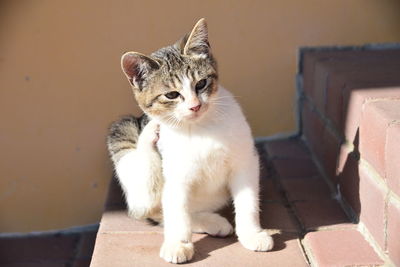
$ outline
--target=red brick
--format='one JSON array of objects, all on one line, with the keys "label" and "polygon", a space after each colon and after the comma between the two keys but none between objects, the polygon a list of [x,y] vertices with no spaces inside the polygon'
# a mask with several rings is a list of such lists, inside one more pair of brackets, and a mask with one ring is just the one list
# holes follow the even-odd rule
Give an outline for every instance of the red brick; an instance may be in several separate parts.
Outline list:
[{"label": "red brick", "polygon": [[166,265],[158,255],[164,237],[160,234],[137,234],[131,233],[111,234],[99,233],[97,237],[94,252],[92,258],[91,267],[100,266],[158,266]]},{"label": "red brick", "polygon": [[295,202],[294,205],[297,215],[305,230],[312,230],[320,228],[332,227],[350,222],[347,217],[336,200],[332,200],[328,199],[322,200],[315,201],[303,201]]},{"label": "red brick", "polygon": [[319,55],[320,57],[320,52],[319,54],[314,51],[306,51],[308,52],[303,52],[302,65],[303,66],[300,66],[302,70],[303,82],[303,86],[305,94],[309,97],[314,98],[314,89],[315,73],[314,75],[315,69],[315,64],[318,59]]},{"label": "red brick", "polygon": [[307,234],[304,239],[304,243],[312,262],[313,266],[325,267],[360,266],[379,266],[384,264],[383,260],[379,258],[373,249],[357,230],[349,229],[345,230],[337,230],[313,232]]},{"label": "red brick", "polygon": [[396,266],[400,266],[400,240],[399,236],[400,230],[400,204],[397,200],[393,200],[389,202],[388,212],[387,231],[388,238],[387,243],[388,247],[387,248],[389,255],[390,259],[393,261]]},{"label": "red brick", "polygon": [[308,51],[303,53],[303,65],[301,66],[303,74],[303,84],[304,90],[306,95],[316,102],[321,101],[317,96],[318,90],[316,85],[318,84],[317,80],[320,80],[321,75],[317,74],[318,69],[317,64],[321,62],[327,61],[332,55],[332,51]]},{"label": "red brick", "polygon": [[[204,235],[196,234],[193,238],[195,249],[195,254],[193,259],[184,266],[229,266],[233,267],[238,266],[263,266],[267,263],[272,266],[308,266],[304,258],[296,235],[286,233],[276,234],[273,235],[275,243],[275,248],[270,252],[254,252],[243,248],[234,236],[226,238],[215,238]],[[125,266],[172,266],[159,257],[159,251],[163,238],[161,234],[101,234],[98,238],[91,265],[92,267]]]},{"label": "red brick", "polygon": [[338,132],[340,132],[341,118],[343,107],[342,92],[344,85],[347,80],[343,82],[338,74],[331,71],[329,75],[329,82],[326,88],[326,102],[323,108],[323,112],[326,117],[330,120],[332,124]]},{"label": "red brick", "polygon": [[336,70],[340,67],[347,67],[347,70],[355,69],[353,64],[359,64],[358,61],[370,61],[373,60],[376,64],[378,60],[381,64],[387,62],[392,65],[396,65],[399,60],[399,50],[394,49],[380,50],[365,50],[343,49],[323,49],[319,50],[302,51],[302,64],[301,69],[303,76],[303,84],[305,92],[310,98],[316,99],[315,94],[313,94],[321,88],[315,88],[315,82],[319,77],[316,73],[317,68],[316,65],[323,63],[328,64],[334,60],[334,66],[330,69]]},{"label": "red brick", "polygon": [[162,227],[158,226],[153,226],[148,223],[136,220],[128,216],[126,210],[120,210],[116,211],[108,211],[104,212],[100,224],[99,233],[127,232],[139,232],[152,233],[156,232],[158,233],[162,233]]},{"label": "red brick", "polygon": [[328,128],[325,128],[322,138],[323,142],[323,150],[319,158],[324,168],[325,172],[334,184],[338,184],[338,177],[336,176],[336,172],[337,168],[341,145],[340,141],[333,134]]},{"label": "red brick", "polygon": [[361,210],[360,195],[360,187],[359,164],[359,160],[355,157],[353,153],[348,154],[346,157],[342,154],[341,159],[343,160],[342,165],[338,174],[341,194],[357,215],[359,215]]},{"label": "red brick", "polygon": [[360,179],[360,197],[361,209],[360,220],[364,223],[368,230],[383,250],[385,246],[384,231],[384,222],[385,202],[385,198],[386,194],[385,190],[381,188],[364,167],[360,167],[359,171]]},{"label": "red brick", "polygon": [[349,155],[352,153],[345,144],[342,144],[340,147],[339,153],[337,161],[336,174],[338,175],[343,172],[343,170],[345,166],[347,163]]},{"label": "red brick", "polygon": [[364,87],[359,87],[363,89],[354,90],[346,87],[344,91],[344,97],[345,101],[346,109],[343,114],[344,128],[344,132],[346,139],[353,143],[356,137],[357,132],[360,125],[361,115],[362,111],[362,107],[364,103],[369,102],[374,99],[400,99],[400,87],[372,88],[364,89]]},{"label": "red brick", "polygon": [[271,141],[265,143],[265,148],[268,154],[269,158],[309,158],[310,154],[307,148],[301,139],[297,138],[292,138],[288,139],[284,139]]},{"label": "red brick", "polygon": [[328,101],[325,107],[325,114],[333,123],[338,131],[342,133],[344,132],[344,128],[347,111],[347,101],[346,96],[352,92],[360,89],[379,90],[381,87],[396,86],[400,85],[400,66],[397,66],[395,71],[392,66],[384,66],[382,65],[377,69],[372,70],[369,66],[363,66],[363,68],[359,68],[350,71],[342,70],[339,72],[332,73],[330,76],[330,83],[328,87],[327,97]]},{"label": "red brick", "polygon": [[332,132],[332,131],[325,127],[322,121],[315,111],[312,111],[309,105],[304,105],[302,110],[303,126],[303,134],[304,134],[308,144],[310,145],[310,149],[314,152],[317,158],[321,163],[329,177],[331,178],[333,183],[337,183],[336,171],[337,165],[337,160],[339,155],[340,149],[340,141]]},{"label": "red brick", "polygon": [[351,91],[360,88],[389,86],[400,85],[400,78],[399,49],[395,50],[380,50],[358,51],[342,50],[308,51],[303,53],[303,64],[302,68],[303,76],[303,85],[306,94],[311,100],[320,110],[324,114],[331,120],[339,131],[343,131],[344,119],[346,115],[346,109],[347,100],[345,91]]},{"label": "red brick", "polygon": [[385,157],[386,175],[387,182],[390,189],[400,197],[400,155],[399,151],[400,147],[400,121],[390,125],[387,131],[387,136]]},{"label": "red brick", "polygon": [[272,229],[276,229],[281,230],[287,232],[299,232],[299,226],[296,222],[293,215],[290,210],[280,203],[262,203],[260,207],[261,211],[260,217],[260,221],[263,228]]},{"label": "red brick", "polygon": [[323,143],[322,139],[322,135],[324,131],[324,124],[316,112],[312,108],[309,103],[308,104],[306,100],[301,110],[302,116],[302,133],[305,138],[310,149],[319,156],[322,154]]},{"label": "red brick", "polygon": [[263,201],[281,201],[283,200],[283,196],[282,196],[279,188],[274,179],[260,179],[260,200]]},{"label": "red brick", "polygon": [[308,144],[310,145],[310,149],[314,152],[317,158],[321,163],[329,177],[332,179],[333,183],[337,183],[336,172],[338,157],[340,152],[340,148],[341,142],[339,138],[335,136],[331,130],[324,126],[324,124],[318,115],[310,110],[306,105],[303,109],[303,128],[304,134]]},{"label": "red brick", "polygon": [[281,178],[289,178],[308,177],[312,177],[318,175],[318,171],[315,165],[311,159],[312,158],[309,158],[305,159],[277,159],[273,161],[274,166],[278,174]]},{"label": "red brick", "polygon": [[365,104],[362,116],[360,130],[360,147],[361,157],[367,160],[377,171],[382,177],[385,177],[385,155],[386,135],[386,131],[389,124],[397,119],[400,119],[400,100],[384,100],[380,101],[376,101]]},{"label": "red brick", "polygon": [[318,109],[324,113],[325,107],[327,101],[326,94],[327,89],[330,76],[329,70],[323,67],[326,62],[327,61],[324,61],[320,62],[316,62],[315,64],[314,77],[314,81],[313,85],[314,91],[311,100],[315,105]]},{"label": "red brick", "polygon": [[316,177],[308,178],[284,179],[281,180],[284,190],[289,200],[289,201],[310,200],[329,199],[332,197],[331,192],[325,181],[319,176],[314,176]]},{"label": "red brick", "polygon": [[382,177],[384,177],[384,152],[386,140],[386,134],[387,122],[382,115],[378,110],[375,102],[365,104],[362,116],[360,128],[360,149],[361,157],[369,162]]}]

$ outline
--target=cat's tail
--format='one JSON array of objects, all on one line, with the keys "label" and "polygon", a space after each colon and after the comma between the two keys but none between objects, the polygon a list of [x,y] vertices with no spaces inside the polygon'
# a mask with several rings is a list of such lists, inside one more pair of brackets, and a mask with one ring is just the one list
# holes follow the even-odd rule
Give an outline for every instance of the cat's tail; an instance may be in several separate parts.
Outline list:
[{"label": "cat's tail", "polygon": [[154,220],[159,221],[161,217],[161,195],[163,183],[163,179],[161,169],[161,160],[160,155],[155,147],[151,142],[154,137],[157,133],[156,124],[149,120],[148,116],[144,115],[139,118],[132,116],[126,116],[115,122],[111,125],[107,139],[107,146],[112,160],[114,164],[116,175],[123,190],[130,215],[137,219],[145,219],[149,218]]}]

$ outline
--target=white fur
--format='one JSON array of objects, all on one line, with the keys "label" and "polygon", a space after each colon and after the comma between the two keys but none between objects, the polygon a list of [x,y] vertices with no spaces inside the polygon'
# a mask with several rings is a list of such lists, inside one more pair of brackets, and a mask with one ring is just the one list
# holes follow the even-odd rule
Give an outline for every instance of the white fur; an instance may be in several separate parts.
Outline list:
[{"label": "white fur", "polygon": [[142,219],[148,217],[152,217],[153,219],[157,219],[161,216],[159,214],[161,207],[160,201],[161,197],[161,192],[157,191],[157,188],[162,188],[162,177],[157,177],[156,173],[161,173],[159,161],[160,161],[159,155],[154,148],[154,143],[157,138],[158,125],[151,120],[146,126],[139,138],[136,150],[132,150],[120,158],[116,165],[116,172],[123,190],[130,214],[137,219]]},{"label": "white fur", "polygon": [[196,114],[191,110],[190,109],[199,105],[203,103],[202,102],[201,100],[197,95],[192,88],[191,80],[186,76],[182,76],[182,89],[180,92],[184,100],[180,102],[175,110],[174,115],[177,119],[181,120],[182,119],[189,118]]},{"label": "white fur", "polygon": [[141,188],[147,188],[148,179],[132,179],[138,176],[146,177],[150,176],[150,169],[149,162],[146,158],[141,156],[139,151],[132,151],[124,155],[118,163],[116,170],[121,184],[125,193],[126,200],[130,211],[135,211],[140,214],[144,213],[145,208],[151,201],[149,193]]},{"label": "white fur", "polygon": [[[195,117],[181,115],[182,122],[173,127],[161,119],[155,118],[151,121],[160,125],[160,138],[157,145],[162,157],[162,163],[164,182],[161,202],[163,215],[164,231],[164,242],[161,249],[160,256],[169,262],[180,263],[190,260],[194,254],[191,238],[192,232],[205,232],[211,235],[224,236],[229,235],[232,231],[232,227],[226,219],[214,213],[218,209],[227,204],[232,195],[235,208],[236,232],[242,245],[249,249],[257,251],[266,251],[271,249],[273,245],[273,239],[259,225],[258,204],[259,164],[250,129],[246,120],[238,104],[230,93],[226,89],[219,87],[217,94],[206,101],[199,99],[202,103],[202,107]],[[146,177],[151,167],[142,152],[137,151],[126,155],[117,166],[117,172],[126,193],[129,207],[134,209],[138,206],[145,207],[151,206],[153,199],[147,195],[149,186],[145,181],[138,179],[125,179],[119,175]]]},{"label": "white fur", "polygon": [[[191,225],[198,226],[197,222],[190,222],[196,212],[213,212],[228,202],[229,196],[233,196],[236,213],[236,231],[240,241],[246,248],[265,251],[272,248],[272,239],[260,228],[258,211],[258,192],[259,164],[250,129],[238,104],[228,91],[220,87],[214,103],[211,98],[209,108],[195,123],[184,123],[180,127],[172,128],[160,121],[160,138],[158,146],[163,158],[163,170],[165,181],[162,200],[165,234],[164,246],[176,246],[180,241],[182,246],[191,241]],[[219,222],[223,226],[217,231],[229,232],[229,225]],[[167,260],[172,257],[162,249],[161,256]],[[211,219],[210,225],[217,224],[219,219]]]}]

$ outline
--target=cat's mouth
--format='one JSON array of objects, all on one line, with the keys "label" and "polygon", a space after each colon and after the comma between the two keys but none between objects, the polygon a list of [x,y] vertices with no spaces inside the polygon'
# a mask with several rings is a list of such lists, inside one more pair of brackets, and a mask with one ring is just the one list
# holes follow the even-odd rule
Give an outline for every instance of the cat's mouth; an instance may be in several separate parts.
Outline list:
[{"label": "cat's mouth", "polygon": [[203,104],[200,109],[196,111],[180,113],[171,114],[167,116],[162,118],[162,121],[166,122],[166,124],[167,124],[174,127],[179,127],[183,125],[184,124],[191,124],[196,123],[201,120],[202,120],[204,116],[207,112],[209,108],[207,104]]}]

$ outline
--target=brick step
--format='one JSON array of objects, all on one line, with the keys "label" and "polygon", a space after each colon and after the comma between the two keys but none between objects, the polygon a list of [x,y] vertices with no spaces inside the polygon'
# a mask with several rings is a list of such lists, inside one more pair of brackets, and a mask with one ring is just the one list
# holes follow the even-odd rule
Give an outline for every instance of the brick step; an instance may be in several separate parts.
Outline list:
[{"label": "brick step", "polygon": [[400,47],[390,49],[370,50],[366,48],[356,49],[335,49],[303,50],[299,78],[303,82],[300,91],[302,97],[301,108],[302,136],[309,146],[323,176],[327,179],[338,195],[348,207],[353,219],[357,220],[364,236],[368,239],[381,256],[390,264],[400,265],[400,242],[396,234],[400,228],[400,193],[400,158],[397,152],[400,148],[399,138],[400,108]]},{"label": "brick step", "polygon": [[303,243],[308,254],[312,266],[321,266],[319,267],[327,266],[331,267],[332,266],[380,266],[384,265],[384,261],[377,255],[369,244],[364,238],[360,232],[354,229],[341,229],[343,230],[338,230],[314,232],[308,233],[305,237]]},{"label": "brick step", "polygon": [[316,166],[308,147],[299,137],[290,139],[267,142],[265,146],[269,156],[268,161],[274,165],[276,171],[275,175],[290,206],[294,212],[302,228],[302,248],[311,266],[383,266],[385,262],[374,250],[361,232],[359,225],[351,223],[336,198],[335,191],[330,188]]},{"label": "brick step", "polygon": [[[375,266],[384,265],[383,261],[359,232],[356,224],[352,224],[343,211],[340,205],[332,196],[331,191],[326,182],[321,177],[308,149],[302,140],[298,138],[291,138],[283,140],[277,140],[259,144],[258,148],[261,156],[261,225],[269,229],[275,240],[275,248],[270,252],[265,253],[248,251],[239,244],[235,236],[224,238],[214,238],[200,234],[195,234],[193,239],[196,250],[195,258],[185,266],[271,266],[324,266],[339,259],[343,265],[354,266]],[[172,266],[159,258],[158,253],[163,240],[162,228],[136,221],[128,217],[120,188],[114,179],[111,184],[105,211],[102,218],[93,256],[91,266]],[[232,207],[222,212],[233,224]],[[332,234],[336,239],[330,239]],[[331,240],[325,243],[326,238]]]},{"label": "brick step", "polygon": [[[371,164],[381,177],[384,177],[389,186],[396,194],[400,196],[400,156],[399,152],[400,144],[400,97],[397,99],[386,99],[378,98],[364,104],[360,128],[360,151],[362,158]],[[400,87],[396,89],[400,93]]]},{"label": "brick step", "polygon": [[[360,201],[362,204],[360,220],[363,222],[379,245],[382,250],[387,251],[388,255],[396,264],[400,265],[400,240],[398,237],[400,221],[400,157],[399,153],[400,149],[400,98],[396,99],[390,99],[378,98],[364,104],[361,118],[360,131],[360,143],[359,147],[362,163],[360,167],[361,180]],[[400,93],[400,86],[398,89]]]},{"label": "brick step", "polygon": [[[195,257],[184,266],[265,266],[266,261],[273,266],[308,266],[308,262],[304,256],[300,241],[301,226],[295,216],[286,204],[283,196],[273,177],[270,165],[265,165],[266,160],[264,151],[261,147],[263,165],[260,183],[262,197],[260,207],[262,211],[260,215],[262,226],[269,229],[275,241],[275,249],[271,252],[266,253],[250,251],[242,247],[235,236],[224,238],[216,238],[201,234],[194,234],[193,239],[195,250]],[[106,203],[106,209],[101,220],[91,264],[92,267],[117,265],[118,266],[172,266],[159,257],[159,250],[163,240],[163,229],[159,226],[154,226],[128,218],[120,187],[114,178],[110,185],[108,199]],[[234,225],[233,218],[232,206],[220,212]]]},{"label": "brick step", "polygon": [[384,97],[389,98],[395,97],[400,98],[400,92],[396,86],[400,85],[400,49],[378,50],[367,51],[350,49],[346,50],[335,49],[331,50],[318,49],[316,50],[305,50],[301,53],[300,68],[300,75],[303,85],[299,88],[302,96],[301,115],[302,132],[312,150],[321,161],[321,163],[334,184],[338,183],[337,173],[342,171],[343,165],[346,159],[342,157],[336,157],[340,154],[343,143],[358,144],[358,128],[360,123],[361,107],[364,102],[372,98]]}]

